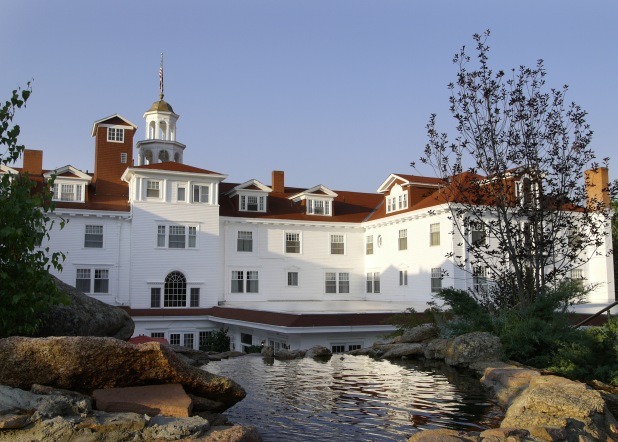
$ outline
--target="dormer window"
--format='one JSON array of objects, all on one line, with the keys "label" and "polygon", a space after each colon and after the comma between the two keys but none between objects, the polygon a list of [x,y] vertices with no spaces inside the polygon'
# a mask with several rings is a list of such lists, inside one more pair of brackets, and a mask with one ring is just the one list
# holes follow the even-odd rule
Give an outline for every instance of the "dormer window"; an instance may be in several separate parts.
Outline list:
[{"label": "dormer window", "polygon": [[209,187],[205,185],[193,185],[193,202],[196,203],[208,203],[209,201]]},{"label": "dormer window", "polygon": [[313,215],[317,215],[330,216],[331,212],[331,201],[320,200],[309,198],[307,198],[307,214]]},{"label": "dormer window", "polygon": [[53,188],[53,200],[57,201],[80,202],[84,202],[83,196],[84,192],[83,191],[84,184],[67,184],[60,182],[55,182]]},{"label": "dormer window", "polygon": [[266,196],[259,195],[240,195],[240,210],[243,211],[261,212],[265,212],[266,200]]},{"label": "dormer window", "polygon": [[528,175],[524,175],[520,180],[516,182],[515,191],[517,200],[521,205],[526,206],[534,205],[535,207],[538,203],[539,193],[539,189],[538,182],[532,180]]},{"label": "dormer window", "polygon": [[160,181],[150,180],[147,181],[146,192],[146,197],[149,198],[160,198]]},{"label": "dormer window", "polygon": [[391,189],[390,193],[386,198],[386,209],[387,213],[389,213],[404,210],[408,208],[408,196],[407,191],[402,188],[401,185],[397,184]]},{"label": "dormer window", "polygon": [[107,130],[107,141],[112,142],[124,142],[124,129],[122,128],[108,127]]}]

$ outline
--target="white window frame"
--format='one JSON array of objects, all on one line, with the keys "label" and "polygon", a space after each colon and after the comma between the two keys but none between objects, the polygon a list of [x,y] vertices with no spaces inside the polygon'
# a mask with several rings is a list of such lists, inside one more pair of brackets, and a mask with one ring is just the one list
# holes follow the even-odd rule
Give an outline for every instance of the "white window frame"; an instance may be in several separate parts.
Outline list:
[{"label": "white window frame", "polygon": [[128,161],[128,154],[125,152],[121,152],[120,157],[120,163],[122,164],[126,164]]},{"label": "white window frame", "polygon": [[379,294],[381,289],[380,284],[380,272],[370,271],[366,273],[366,293],[372,293]]},{"label": "white window frame", "polygon": [[[237,232],[236,249],[237,252],[245,253],[249,252],[249,253],[253,252],[253,231],[240,230]],[[244,247],[249,243],[249,248]],[[241,243],[243,245],[241,248]]]},{"label": "white window frame", "polygon": [[[177,250],[196,249],[198,248],[199,227],[195,225],[166,224],[161,223],[157,224],[156,237],[156,248],[163,249]],[[170,247],[170,240],[172,236],[177,237],[181,236],[179,229],[183,229],[182,234],[184,237],[183,247]],[[181,241],[177,240],[174,244],[179,245]]]},{"label": "white window frame", "polygon": [[374,252],[374,246],[373,239],[373,235],[369,235],[365,237],[367,238],[366,239],[365,254],[368,255],[372,255]]},{"label": "white window frame", "polygon": [[295,288],[299,287],[299,274],[298,270],[290,270],[286,272],[286,286],[289,287]]},{"label": "white window frame", "polygon": [[[231,278],[230,293],[239,293],[255,294],[259,293],[259,270],[232,270],[231,274]],[[239,284],[234,285],[234,281],[241,281],[241,283]]]},{"label": "white window frame", "polygon": [[407,239],[407,229],[400,229],[398,235],[398,249],[399,251],[403,251],[407,250],[408,246]]},{"label": "white window frame", "polygon": [[[345,234],[329,234],[329,249],[330,255],[346,255],[346,239]],[[343,244],[340,246],[335,246],[335,244]],[[341,252],[339,252],[339,248],[342,248]]]},{"label": "white window frame", "polygon": [[431,291],[432,293],[436,293],[442,290],[442,268],[431,268]]},{"label": "white window frame", "polygon": [[331,216],[332,210],[332,201],[327,199],[320,199],[307,197],[306,200],[307,210],[307,214],[311,215],[324,216]]},{"label": "white window frame", "polygon": [[52,199],[53,201],[70,202],[84,202],[85,190],[85,184],[81,183],[70,182],[59,180],[55,180],[53,187],[53,194]]},{"label": "white window frame", "polygon": [[325,272],[324,281],[325,282],[324,291],[327,294],[350,294],[350,272],[344,271],[332,271],[330,270]]},{"label": "white window frame", "polygon": [[160,180],[151,180],[146,180],[145,195],[147,199],[158,200],[162,199],[162,185]]},{"label": "white window frame", "polygon": [[[284,252],[287,254],[302,254],[302,240],[301,233],[296,231],[284,231]],[[295,252],[294,250],[297,248]]]},{"label": "white window frame", "polygon": [[399,185],[397,184],[391,189],[390,193],[386,198],[386,214],[408,209],[408,192]]},{"label": "white window frame", "polygon": [[484,266],[474,266],[472,275],[473,281],[473,290],[476,292],[483,292],[483,293],[487,292],[489,285],[488,268]]},{"label": "white window frame", "polygon": [[208,204],[210,201],[210,186],[203,184],[192,184],[192,202],[195,203]]},{"label": "white window frame", "polygon": [[123,143],[124,141],[124,128],[114,127],[108,127],[107,130],[107,142]]},{"label": "white window frame", "polygon": [[[110,294],[110,269],[106,267],[96,266],[80,266],[76,268],[76,288],[84,293],[94,295],[105,295]],[[83,288],[77,286],[83,286],[84,283],[78,283],[79,280],[84,281],[88,280],[88,291],[83,290]],[[105,290],[102,290],[101,284],[105,284]]]},{"label": "white window frame", "polygon": [[[179,202],[186,203],[187,201],[187,186],[185,185],[178,185],[176,191],[176,201]],[[182,199],[180,195],[182,191]]]},{"label": "white window frame", "polygon": [[104,225],[98,225],[86,224],[84,230],[84,248],[104,248]]},{"label": "white window frame", "polygon": [[[266,212],[266,196],[264,195],[243,194],[239,194],[239,210],[247,212]],[[255,202],[249,202],[249,198],[255,198]],[[250,209],[250,205],[255,207],[254,211],[252,206]]]},{"label": "white window frame", "polygon": [[441,239],[440,236],[440,223],[431,223],[430,226],[430,239],[430,246],[432,247],[436,246],[440,246]]},{"label": "white window frame", "polygon": [[402,286],[407,286],[408,284],[408,270],[406,269],[399,271],[399,285]]}]

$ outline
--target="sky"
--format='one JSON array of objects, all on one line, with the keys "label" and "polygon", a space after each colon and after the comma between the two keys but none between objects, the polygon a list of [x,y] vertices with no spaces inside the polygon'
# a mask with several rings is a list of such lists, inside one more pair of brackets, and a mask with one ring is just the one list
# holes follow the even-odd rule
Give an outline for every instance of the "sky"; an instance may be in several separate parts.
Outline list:
[{"label": "sky", "polygon": [[591,146],[599,158],[610,157],[610,178],[618,179],[615,129],[618,122],[618,5],[617,1],[527,0],[510,1],[382,0],[211,0],[195,1],[123,0],[95,1],[0,0],[0,100],[5,101],[12,90],[32,80],[33,95],[15,119],[22,129],[20,140],[28,148],[44,150],[44,168],[51,169],[69,164],[92,172],[94,161],[93,122],[117,113],[139,126],[135,141],[145,138],[143,114],[158,97],[160,53],[164,53],[165,99],[179,116],[176,139],[186,145],[184,163],[228,175],[227,181],[239,183],[254,178],[268,185],[273,170],[285,170],[285,185],[308,188],[320,184],[334,190],[374,192],[391,173],[432,175],[432,169],[412,169],[409,162],[418,161],[427,142],[426,125],[431,114],[437,114],[438,127],[454,135],[448,104],[448,83],[455,80],[457,69],[451,58],[464,44],[473,49],[472,35],[490,29],[491,65],[497,69],[534,65],[539,58],[545,61],[548,87],[570,86],[567,99],[584,107],[594,134]]}]

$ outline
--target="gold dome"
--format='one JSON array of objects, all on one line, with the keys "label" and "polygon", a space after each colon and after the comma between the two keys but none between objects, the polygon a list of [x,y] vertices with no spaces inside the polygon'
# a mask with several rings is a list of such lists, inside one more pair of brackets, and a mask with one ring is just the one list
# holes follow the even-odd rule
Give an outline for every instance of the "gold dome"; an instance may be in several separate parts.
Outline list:
[{"label": "gold dome", "polygon": [[154,102],[150,108],[147,112],[157,111],[170,112],[174,113],[172,106],[168,103],[162,99],[158,100],[159,101]]}]

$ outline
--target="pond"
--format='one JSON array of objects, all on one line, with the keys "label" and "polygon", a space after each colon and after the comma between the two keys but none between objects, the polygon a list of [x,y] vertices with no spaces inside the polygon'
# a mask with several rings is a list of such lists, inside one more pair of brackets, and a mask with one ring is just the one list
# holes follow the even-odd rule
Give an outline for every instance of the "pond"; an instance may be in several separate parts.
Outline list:
[{"label": "pond", "polygon": [[268,361],[258,356],[247,356],[210,363],[204,367],[207,371],[232,378],[246,389],[247,397],[224,413],[233,423],[256,426],[265,441],[326,441],[403,441],[421,429],[445,428],[463,430],[480,430],[498,426],[502,415],[472,372],[456,370],[441,362],[420,360],[396,361],[375,360],[365,356],[334,355],[329,361],[319,362],[309,358],[286,361]]}]

